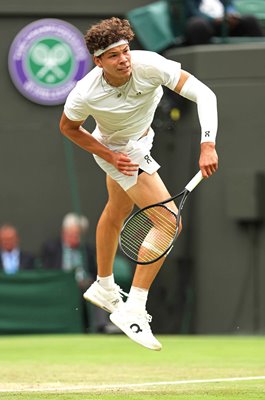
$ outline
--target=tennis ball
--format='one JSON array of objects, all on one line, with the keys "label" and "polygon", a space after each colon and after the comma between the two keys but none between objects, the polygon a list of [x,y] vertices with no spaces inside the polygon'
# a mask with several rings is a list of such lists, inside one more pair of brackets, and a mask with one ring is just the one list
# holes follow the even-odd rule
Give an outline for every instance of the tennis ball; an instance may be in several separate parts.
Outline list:
[{"label": "tennis ball", "polygon": [[177,108],[172,108],[170,112],[170,116],[173,121],[178,121],[180,119],[181,115],[181,113],[179,109]]}]

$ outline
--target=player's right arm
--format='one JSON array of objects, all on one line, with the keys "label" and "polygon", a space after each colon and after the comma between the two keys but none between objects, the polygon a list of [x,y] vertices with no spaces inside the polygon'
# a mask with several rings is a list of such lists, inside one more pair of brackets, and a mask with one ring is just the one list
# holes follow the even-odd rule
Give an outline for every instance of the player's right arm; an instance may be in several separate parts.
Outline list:
[{"label": "player's right arm", "polygon": [[125,154],[112,151],[107,147],[102,144],[91,135],[82,125],[84,121],[75,121],[68,119],[64,112],[63,113],[60,122],[60,129],[61,133],[77,145],[83,149],[89,152],[97,155],[103,159],[111,164],[122,173],[129,176],[133,175],[133,172],[138,170],[138,164],[133,164],[128,156]]}]

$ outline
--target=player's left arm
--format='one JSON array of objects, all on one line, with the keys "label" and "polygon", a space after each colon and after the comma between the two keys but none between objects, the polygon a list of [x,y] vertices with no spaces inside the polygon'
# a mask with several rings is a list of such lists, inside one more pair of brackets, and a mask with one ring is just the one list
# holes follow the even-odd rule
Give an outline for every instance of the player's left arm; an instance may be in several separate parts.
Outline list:
[{"label": "player's left arm", "polygon": [[175,92],[188,99],[195,102],[197,105],[199,121],[201,126],[201,149],[199,162],[199,166],[204,177],[209,177],[218,169],[218,156],[215,147],[215,143],[218,125],[217,104],[216,96],[210,88],[186,71],[181,70],[180,78],[174,90]]}]

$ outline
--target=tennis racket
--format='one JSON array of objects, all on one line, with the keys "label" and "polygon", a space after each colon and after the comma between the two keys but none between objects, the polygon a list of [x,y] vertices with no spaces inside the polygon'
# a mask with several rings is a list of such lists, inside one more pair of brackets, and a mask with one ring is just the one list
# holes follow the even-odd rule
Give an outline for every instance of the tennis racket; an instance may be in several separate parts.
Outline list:
[{"label": "tennis racket", "polygon": [[[178,234],[181,217],[181,213],[186,200],[191,191],[202,181],[203,177],[200,170],[190,181],[185,187],[182,192],[159,203],[153,204],[143,208],[134,213],[125,223],[121,231],[119,239],[119,244],[121,249],[128,258],[138,264],[144,265],[153,263],[165,256],[170,252],[177,238]],[[178,214],[166,206],[165,204],[179,197],[181,198],[178,209]]]}]

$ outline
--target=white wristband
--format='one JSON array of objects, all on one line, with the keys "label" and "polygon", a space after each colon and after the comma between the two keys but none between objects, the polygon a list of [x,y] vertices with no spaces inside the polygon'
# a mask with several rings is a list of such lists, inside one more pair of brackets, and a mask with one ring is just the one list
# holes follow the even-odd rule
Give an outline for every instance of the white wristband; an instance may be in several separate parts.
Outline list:
[{"label": "white wristband", "polygon": [[197,103],[197,107],[199,120],[201,127],[201,143],[206,142],[215,142],[216,138],[218,124],[217,105],[216,95],[214,94],[212,90],[196,78],[194,76],[190,76],[184,84],[180,92],[180,95],[188,99]]}]

